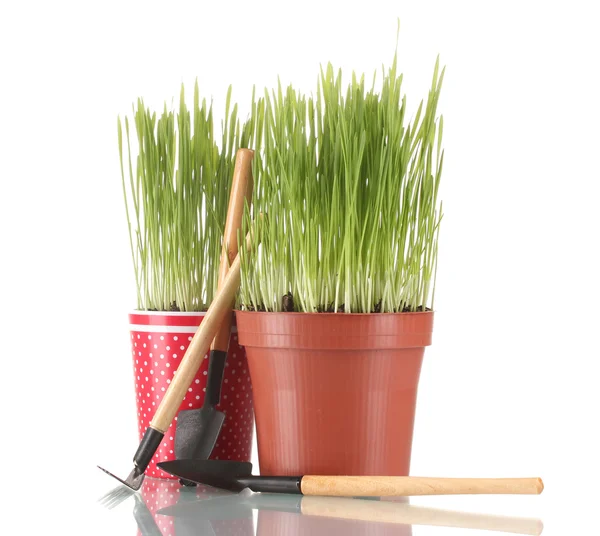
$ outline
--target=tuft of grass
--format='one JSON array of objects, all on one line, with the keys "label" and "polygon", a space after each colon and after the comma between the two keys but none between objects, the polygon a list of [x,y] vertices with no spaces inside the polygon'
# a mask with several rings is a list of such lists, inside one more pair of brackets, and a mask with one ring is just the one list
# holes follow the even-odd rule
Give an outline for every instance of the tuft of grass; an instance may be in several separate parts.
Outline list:
[{"label": "tuft of grass", "polygon": [[291,86],[277,89],[252,102],[255,186],[252,212],[265,214],[265,225],[253,224],[251,210],[246,210],[245,229],[256,226],[253,232],[258,238],[249,252],[241,247],[242,275],[240,306],[250,310],[278,311],[289,310],[291,292],[295,311],[310,312],[326,311],[353,313],[418,311],[433,308],[438,237],[442,212],[438,191],[443,165],[443,118],[436,113],[444,72],[436,60],[429,94],[410,121],[406,119],[406,97],[402,92],[402,74],[398,73],[397,52],[389,69],[383,71],[383,81],[377,89],[376,75],[370,87],[354,73],[348,86],[343,85],[341,71],[335,72],[331,64],[321,71],[315,96],[306,97]]},{"label": "tuft of grass", "polygon": [[231,86],[228,91],[220,141],[215,133],[212,105],[201,99],[196,81],[192,109],[188,110],[182,84],[178,110],[168,110],[166,104],[159,114],[146,107],[140,98],[133,107],[132,118],[135,140],[129,118],[118,119],[118,141],[123,191],[137,291],[137,307],[141,310],[166,310],[198,311],[205,310],[212,300],[217,289],[218,267],[236,151],[238,147],[246,147],[252,134],[251,122],[241,126],[237,117],[237,105],[231,106]]}]

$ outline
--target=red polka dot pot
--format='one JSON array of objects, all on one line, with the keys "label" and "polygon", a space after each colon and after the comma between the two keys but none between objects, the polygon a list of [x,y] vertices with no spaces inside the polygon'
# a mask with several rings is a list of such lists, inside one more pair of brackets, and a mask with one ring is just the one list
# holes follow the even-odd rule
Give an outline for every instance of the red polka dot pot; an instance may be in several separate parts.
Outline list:
[{"label": "red polka dot pot", "polygon": [[[135,311],[129,315],[138,421],[138,429],[140,441],[151,421],[205,313]],[[252,388],[245,351],[238,343],[237,332],[234,321],[224,375],[220,403],[217,407],[226,417],[210,459],[245,461],[250,461],[254,420]],[[154,478],[175,479],[170,475],[160,470],[156,463],[175,459],[174,442],[177,416],[176,415],[146,471],[146,475]],[[203,404],[208,370],[208,358],[207,354],[178,411],[200,408]]]}]

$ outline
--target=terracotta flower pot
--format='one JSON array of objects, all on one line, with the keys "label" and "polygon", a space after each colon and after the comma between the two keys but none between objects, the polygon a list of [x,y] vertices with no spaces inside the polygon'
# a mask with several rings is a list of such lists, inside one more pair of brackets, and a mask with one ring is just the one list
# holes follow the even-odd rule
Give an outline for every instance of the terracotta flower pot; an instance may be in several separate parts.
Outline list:
[{"label": "terracotta flower pot", "polygon": [[319,474],[364,475],[409,475],[417,387],[425,346],[431,344],[433,312],[390,314],[269,313],[236,311],[239,342],[246,350],[252,379],[260,470],[262,474],[285,475]]},{"label": "terracotta flower pot", "polygon": [[[137,408],[138,412],[138,429],[140,440],[150,423],[184,355],[193,336],[206,313],[160,312],[136,311],[129,315]],[[252,390],[245,352],[238,344],[236,329],[233,326],[223,380],[221,399],[217,409],[226,413],[226,418],[210,459],[250,461],[251,455],[254,420]],[[176,478],[156,467],[156,463],[174,459],[174,441],[176,426],[176,416],[146,471],[146,476],[171,479]],[[178,411],[198,408],[203,405],[209,359],[205,358]]]}]

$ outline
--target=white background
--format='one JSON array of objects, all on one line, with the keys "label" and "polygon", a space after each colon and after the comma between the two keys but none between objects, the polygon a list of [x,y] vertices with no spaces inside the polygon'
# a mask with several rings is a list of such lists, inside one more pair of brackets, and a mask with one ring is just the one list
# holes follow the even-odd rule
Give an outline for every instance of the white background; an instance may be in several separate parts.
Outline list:
[{"label": "white background", "polygon": [[[0,205],[2,329],[2,471],[13,485],[2,487],[12,510],[54,511],[58,497],[66,507],[83,497],[91,502],[113,486],[94,469],[97,462],[125,475],[136,446],[135,410],[126,316],[135,298],[118,163],[116,117],[127,114],[138,95],[155,109],[177,97],[183,81],[191,92],[195,78],[221,114],[227,84],[234,84],[234,98],[247,114],[252,85],[274,87],[278,77],[310,93],[315,87],[319,65],[329,61],[345,70],[368,73],[391,61],[400,16],[399,62],[410,107],[414,109],[427,90],[437,53],[447,69],[439,110],[444,114],[446,155],[442,189],[444,205],[433,346],[427,350],[420,387],[411,473],[432,476],[544,476],[547,488],[542,497],[421,499],[415,503],[542,518],[548,535],[598,530],[590,521],[597,507],[599,467],[598,312],[599,92],[597,68],[600,45],[593,1],[383,2],[372,0],[364,3],[292,2],[4,2],[0,8]],[[82,505],[61,518],[62,531],[132,533],[109,517],[95,520]],[[49,520],[38,513],[21,532]]]}]

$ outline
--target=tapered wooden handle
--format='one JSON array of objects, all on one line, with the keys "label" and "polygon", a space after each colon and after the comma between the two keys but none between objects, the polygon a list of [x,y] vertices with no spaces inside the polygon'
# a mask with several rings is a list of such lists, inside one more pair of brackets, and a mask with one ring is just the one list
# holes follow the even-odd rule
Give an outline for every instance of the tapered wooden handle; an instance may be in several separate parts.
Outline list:
[{"label": "tapered wooden handle", "polygon": [[539,536],[543,530],[543,523],[538,519],[479,514],[416,506],[405,503],[363,500],[332,497],[303,497],[301,504],[301,510],[304,515],[395,524],[437,526],[494,531]]},{"label": "tapered wooden handle", "polygon": [[[153,418],[149,426],[163,433],[168,429],[184,397],[198,370],[211,342],[224,319],[231,309],[231,305],[240,283],[240,258],[238,254],[231,265],[221,288],[217,293],[192,340]],[[246,236],[246,246],[250,247],[251,237]]]},{"label": "tapered wooden handle", "polygon": [[364,496],[405,496],[428,495],[481,494],[540,494],[543,490],[543,484],[541,478],[513,478],[497,479],[475,478],[441,478],[419,477],[355,476],[303,476],[301,483],[301,490],[304,495],[347,496],[353,497]]},{"label": "tapered wooden handle", "polygon": [[[253,186],[252,167],[251,168],[254,151],[247,149],[238,149],[236,157],[223,240],[218,279],[218,289],[222,286],[230,266],[238,252],[238,231],[241,227],[245,202],[251,203]],[[230,337],[232,315],[228,314],[224,319],[213,341],[211,348],[215,350],[227,351]]]}]

